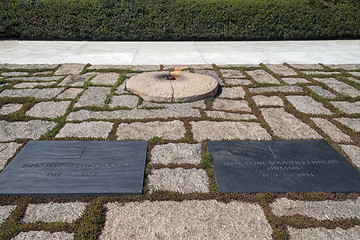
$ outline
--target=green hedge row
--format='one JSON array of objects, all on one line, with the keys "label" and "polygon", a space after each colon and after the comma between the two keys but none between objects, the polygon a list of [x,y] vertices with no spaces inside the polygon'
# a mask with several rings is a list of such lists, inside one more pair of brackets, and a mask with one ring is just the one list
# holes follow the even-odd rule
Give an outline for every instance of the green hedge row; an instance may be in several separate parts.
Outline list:
[{"label": "green hedge row", "polygon": [[0,0],[0,39],[31,39],[92,40],[245,40],[320,39],[351,39],[360,37],[360,0]]}]

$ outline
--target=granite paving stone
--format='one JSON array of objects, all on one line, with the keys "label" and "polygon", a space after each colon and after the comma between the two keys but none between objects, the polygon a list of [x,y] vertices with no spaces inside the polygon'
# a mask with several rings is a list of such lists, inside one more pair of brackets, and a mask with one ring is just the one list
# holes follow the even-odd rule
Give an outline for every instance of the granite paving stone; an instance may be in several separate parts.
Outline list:
[{"label": "granite paving stone", "polygon": [[253,83],[249,80],[245,79],[225,79],[225,83],[229,85],[250,85]]},{"label": "granite paving stone", "polygon": [[236,111],[251,112],[251,109],[248,104],[247,101],[243,100],[237,100],[219,99],[215,99],[215,100],[213,103],[212,108],[216,110],[221,110]]},{"label": "granite paving stone", "polygon": [[57,203],[51,202],[50,203],[38,204],[29,204],[26,211],[23,221],[26,223],[34,223],[38,221],[43,222],[64,222],[71,223],[75,221],[82,215],[86,208],[87,203],[79,202]]},{"label": "granite paving stone", "polygon": [[63,75],[76,74],[80,74],[86,65],[84,64],[66,63],[64,64],[62,64],[54,74],[55,75]]},{"label": "granite paving stone", "polygon": [[280,97],[276,96],[269,96],[257,95],[252,97],[254,101],[257,106],[284,106],[283,101]]},{"label": "granite paving stone", "polygon": [[192,193],[196,192],[207,193],[209,192],[208,185],[208,177],[206,171],[202,169],[189,169],[177,168],[173,169],[165,168],[159,169],[154,169],[148,178],[150,183],[148,184],[150,192],[151,193],[155,191],[168,191],[184,193]]},{"label": "granite paving stone", "polygon": [[9,77],[24,76],[30,74],[27,72],[4,72],[0,74],[2,75],[1,76]]},{"label": "granite paving stone", "polygon": [[121,123],[118,128],[116,134],[118,140],[135,139],[148,140],[152,138],[157,137],[170,140],[175,140],[180,139],[184,137],[186,132],[184,125],[184,123],[178,120],[167,122],[162,122],[156,121],[143,123],[141,122],[136,122],[128,124],[129,123]]},{"label": "granite paving stone", "polygon": [[101,138],[106,139],[108,136],[112,128],[113,124],[113,123],[102,121],[96,121],[98,122],[93,121],[93,122],[71,123],[66,123],[65,125],[59,132],[56,136],[56,138],[76,137],[81,138]]},{"label": "granite paving stone", "polygon": [[351,142],[351,138],[349,136],[342,132],[342,131],[329,121],[325,119],[319,118],[311,118],[311,119],[316,125],[318,127],[334,141],[337,142]]},{"label": "granite paving stone", "polygon": [[[191,68],[195,70],[212,69],[212,64],[191,64],[187,65],[180,65],[182,66],[176,65],[163,65],[164,70],[173,69],[181,67],[184,69],[189,68]],[[157,70],[156,68],[155,70]]]},{"label": "granite paving stone", "polygon": [[51,99],[58,95],[63,89],[64,88],[46,88],[42,89],[14,89],[16,90],[11,89],[7,89],[0,93],[0,97],[8,97],[12,98],[23,97],[33,97],[37,99]]},{"label": "granite paving stone", "polygon": [[120,75],[117,73],[96,73],[96,77],[91,80],[91,83],[96,84],[113,85],[115,85],[116,84],[118,79]]},{"label": "granite paving stone", "polygon": [[60,99],[73,99],[77,97],[83,90],[82,88],[70,88],[66,90],[62,93],[60,94],[55,98]]},{"label": "granite paving stone", "polygon": [[100,107],[105,106],[105,101],[108,94],[110,94],[111,89],[108,87],[89,87],[81,96],[77,102],[75,103],[74,107],[94,106],[96,106]]},{"label": "granite paving stone", "polygon": [[355,76],[356,76],[360,77],[360,72],[348,72],[351,74]]},{"label": "granite paving stone", "polygon": [[271,93],[275,92],[292,93],[299,93],[303,92],[303,89],[301,87],[297,86],[275,86],[273,87],[265,87],[249,88],[249,91],[252,93],[263,93],[267,92]]},{"label": "granite paving stone", "polygon": [[256,204],[233,201],[229,203],[225,203],[214,200],[205,201],[193,200],[190,201],[186,200],[181,202],[167,201],[151,201],[124,203],[107,203],[106,222],[100,240],[115,239],[127,239],[131,238],[142,239],[210,239],[258,239],[264,240],[271,239],[272,230],[260,206]]},{"label": "granite paving stone", "polygon": [[246,71],[246,73],[250,75],[256,82],[261,83],[276,84],[280,84],[280,82],[270,74],[267,72],[263,70],[254,70],[250,71]]},{"label": "granite paving stone", "polygon": [[324,69],[324,67],[322,65],[318,64],[289,64],[293,67],[299,69],[316,69],[321,70],[319,69]]},{"label": "granite paving stone", "polygon": [[360,113],[360,101],[355,102],[337,101],[331,101],[330,103],[340,110],[348,114],[355,114]]},{"label": "granite paving stone", "polygon": [[160,65],[93,65],[87,68],[91,70],[112,69],[126,69],[134,71],[159,71],[160,69]]},{"label": "granite paving stone", "polygon": [[350,77],[348,77],[349,80],[354,82],[360,84],[360,80]]},{"label": "granite paving stone", "polygon": [[36,72],[32,74],[35,76],[40,75],[48,75],[53,73],[53,71],[44,71],[40,72]]},{"label": "granite paving stone", "polygon": [[139,99],[140,98],[134,95],[122,95],[120,96],[113,96],[111,101],[109,105],[110,108],[121,107],[125,107],[133,109],[137,107]]},{"label": "granite paving stone", "polygon": [[233,87],[231,88],[227,87],[223,87],[220,96],[219,94],[219,98],[228,98],[232,99],[239,98],[244,98],[246,93],[242,87]]},{"label": "granite paving stone", "polygon": [[7,79],[7,80],[12,81],[19,81],[36,82],[42,82],[53,81],[57,81],[63,78],[63,76],[36,76],[32,77],[12,77]]},{"label": "granite paving stone", "polygon": [[232,122],[228,121],[224,122],[204,121],[199,121],[197,122],[190,122],[192,129],[193,136],[195,141],[199,142],[203,141],[207,139],[212,140],[265,140],[270,140],[271,136],[261,127],[259,123],[249,122]]},{"label": "granite paving stone", "polygon": [[329,75],[340,74],[340,72],[324,71],[303,71],[301,72],[307,75],[327,75],[325,76]]},{"label": "granite paving stone", "polygon": [[15,154],[17,150],[17,149],[22,145],[14,142],[9,142],[11,143],[0,143],[0,169],[1,171],[4,167],[7,161]]},{"label": "granite paving stone", "polygon": [[273,72],[277,74],[280,74],[286,76],[290,76],[297,75],[297,73],[296,71],[292,69],[287,66],[280,64],[266,64],[265,66],[271,70]]},{"label": "granite paving stone", "polygon": [[222,80],[217,73],[213,70],[196,70],[193,72],[200,74],[210,76],[214,78],[218,81],[219,85],[223,86],[224,84]]},{"label": "granite paving stone", "polygon": [[360,69],[360,64],[327,64],[326,66],[333,69],[337,69],[352,70],[356,70]]},{"label": "granite paving stone", "polygon": [[220,71],[223,77],[226,78],[245,78],[245,75],[241,72],[239,70],[229,69],[220,69]]},{"label": "granite paving stone", "polygon": [[345,230],[339,227],[334,229],[327,229],[323,227],[314,228],[298,229],[292,227],[288,227],[289,235],[290,233],[290,238],[293,240],[316,240],[320,239],[335,240],[352,240],[358,238],[360,235],[360,226],[355,226],[353,227]]},{"label": "granite paving stone", "polygon": [[126,87],[125,88],[126,84],[126,81],[122,81],[124,82],[118,86],[115,91],[115,93],[121,95],[119,94],[127,93],[126,89],[125,91]]},{"label": "granite paving stone", "polygon": [[86,74],[78,75],[70,75],[65,78],[59,85],[62,86],[82,87],[86,81],[87,82],[93,75],[94,77],[95,73],[84,73]]},{"label": "granite paving stone", "polygon": [[354,164],[359,168],[360,168],[360,148],[359,146],[349,145],[340,145],[342,150],[346,153]]},{"label": "granite paving stone", "polygon": [[282,78],[282,80],[286,83],[290,85],[294,85],[298,83],[309,83],[309,81],[303,78]]},{"label": "granite paving stone", "polygon": [[37,103],[29,110],[25,113],[25,115],[33,117],[42,118],[54,118],[65,115],[66,112],[71,103],[71,101],[60,101],[58,102],[43,102]]},{"label": "granite paving stone", "polygon": [[329,109],[325,108],[322,103],[316,101],[312,98],[308,96],[286,96],[286,99],[299,111],[308,114],[316,114],[327,115],[331,115],[332,113]]},{"label": "granite paving stone", "polygon": [[201,144],[196,144],[178,143],[176,144],[172,143],[167,144],[159,145],[154,146],[151,152],[151,164],[162,164],[166,165],[170,163],[179,164],[185,163],[194,164],[200,164],[201,160],[202,160],[201,155]]},{"label": "granite paving stone", "polygon": [[350,96],[351,97],[356,97],[360,96],[360,91],[349,85],[345,83],[340,81],[333,78],[314,78],[314,80],[325,84],[332,89],[337,92],[341,94]]},{"label": "granite paving stone", "polygon": [[14,122],[0,121],[0,141],[12,141],[18,139],[38,139],[45,133],[49,131],[56,126],[55,122],[44,121],[40,120],[30,120],[32,121],[24,122]]},{"label": "granite paving stone", "polygon": [[15,112],[21,109],[23,105],[24,104],[14,103],[7,103],[9,104],[4,104],[0,109],[0,115],[7,115],[7,114]]},{"label": "granite paving stone", "polygon": [[356,132],[360,132],[360,119],[358,118],[335,118],[335,120],[343,124]]},{"label": "granite paving stone", "polygon": [[183,109],[200,108],[205,109],[206,106],[203,99],[199,101],[183,103],[157,103],[153,102],[143,101],[141,105],[138,106],[138,108],[143,108],[150,107],[148,108],[157,107],[163,107],[171,109]]},{"label": "granite paving stone", "polygon": [[53,86],[57,84],[57,82],[55,81],[52,81],[48,82],[25,82],[14,85],[13,88],[29,88],[42,87]]},{"label": "granite paving stone", "polygon": [[12,239],[13,240],[73,240],[74,238],[74,233],[60,232],[56,232],[50,233],[52,232],[38,231],[30,231],[26,232],[21,232]]},{"label": "granite paving stone", "polygon": [[336,95],[325,89],[324,89],[320,86],[307,86],[308,88],[316,94],[320,96],[321,97],[328,99],[332,99],[337,97]]},{"label": "granite paving stone", "polygon": [[292,200],[285,198],[280,198],[270,204],[273,213],[277,216],[291,216],[297,214],[303,215],[309,217],[315,218],[319,220],[331,220],[351,218],[360,218],[359,212],[360,210],[360,200],[358,197],[356,200],[336,201],[324,200],[326,201],[306,201]]},{"label": "granite paving stone", "polygon": [[238,120],[255,120],[257,119],[255,115],[249,114],[244,114],[232,113],[220,111],[205,111],[207,117],[212,118],[221,119]]},{"label": "granite paving stone", "polygon": [[238,68],[242,67],[245,68],[256,67],[260,67],[259,64],[219,64],[221,65],[216,65],[220,68]]},{"label": "granite paving stone", "polygon": [[0,206],[0,225],[10,216],[11,212],[15,210],[16,206],[14,205],[7,205],[3,206]]},{"label": "granite paving stone", "polygon": [[263,116],[265,120],[270,126],[275,136],[279,137],[282,139],[321,139],[322,137],[314,130],[300,120],[293,116],[292,114],[285,112],[285,110],[281,108],[262,108],[261,111]]},{"label": "granite paving stone", "polygon": [[0,68],[11,69],[33,69],[53,69],[57,67],[59,65],[57,64],[15,64],[3,63],[5,64],[0,64]]}]

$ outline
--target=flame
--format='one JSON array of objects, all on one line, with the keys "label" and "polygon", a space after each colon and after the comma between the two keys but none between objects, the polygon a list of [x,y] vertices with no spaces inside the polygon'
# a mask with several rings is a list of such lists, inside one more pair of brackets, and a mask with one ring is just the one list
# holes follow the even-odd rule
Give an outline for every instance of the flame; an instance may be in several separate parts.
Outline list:
[{"label": "flame", "polygon": [[181,67],[179,68],[175,68],[174,71],[171,72],[171,74],[173,77],[177,77],[183,69],[185,67]]}]

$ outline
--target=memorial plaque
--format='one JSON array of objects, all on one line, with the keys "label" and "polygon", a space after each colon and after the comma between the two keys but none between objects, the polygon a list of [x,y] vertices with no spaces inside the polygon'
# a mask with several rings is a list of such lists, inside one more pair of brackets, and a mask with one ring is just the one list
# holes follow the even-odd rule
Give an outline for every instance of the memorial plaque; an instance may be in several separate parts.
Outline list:
[{"label": "memorial plaque", "polygon": [[215,173],[215,178],[220,191],[224,193],[237,192],[247,193],[270,192],[280,193],[293,192],[334,192],[347,193],[360,191],[360,172],[355,168],[324,140],[294,140],[292,141],[215,141],[207,142],[207,146],[213,159],[213,165]]},{"label": "memorial plaque", "polygon": [[68,196],[66,197],[115,195],[132,194],[142,194],[143,181],[146,159],[147,141],[30,141],[26,145],[0,174],[0,195],[23,195],[49,197]]}]

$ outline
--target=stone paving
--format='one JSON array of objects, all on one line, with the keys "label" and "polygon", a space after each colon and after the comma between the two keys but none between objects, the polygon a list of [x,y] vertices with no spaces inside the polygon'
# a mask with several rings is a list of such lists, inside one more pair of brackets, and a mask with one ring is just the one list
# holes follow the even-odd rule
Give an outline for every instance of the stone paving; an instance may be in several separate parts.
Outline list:
[{"label": "stone paving", "polygon": [[[222,87],[215,97],[188,103],[160,103],[148,102],[126,90],[125,81],[140,72],[157,71],[179,67],[168,65],[153,65],[145,66],[64,64],[60,65],[24,65],[2,64],[0,70],[0,171],[29,140],[149,140],[148,161],[144,184],[144,194],[139,198],[98,198],[40,200],[17,198],[0,198],[0,228],[9,227],[6,239],[81,239],[84,229],[94,229],[91,236],[102,239],[281,239],[282,234],[294,239],[356,239],[360,234],[360,194],[341,195],[340,200],[330,194],[317,201],[291,199],[286,195],[277,195],[270,202],[265,194],[233,196],[218,193],[213,174],[213,168],[206,165],[206,141],[227,140],[275,140],[298,139],[325,139],[355,167],[360,168],[360,81],[360,65],[286,64],[246,65],[185,65],[186,71],[214,76]],[[297,216],[313,218],[315,222],[300,228],[294,226]],[[324,220],[330,221],[331,225],[325,225]],[[15,222],[20,228],[13,227]],[[283,220],[285,216],[292,220]]]}]

